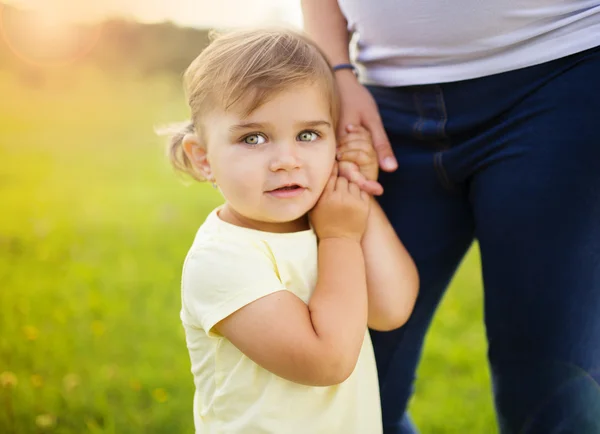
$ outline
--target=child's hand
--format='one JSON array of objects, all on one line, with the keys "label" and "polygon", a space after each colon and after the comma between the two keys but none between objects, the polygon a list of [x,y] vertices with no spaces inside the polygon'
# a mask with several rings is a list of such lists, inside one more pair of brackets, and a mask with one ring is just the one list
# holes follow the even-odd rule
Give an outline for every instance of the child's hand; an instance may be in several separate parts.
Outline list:
[{"label": "child's hand", "polygon": [[376,153],[373,147],[370,133],[364,127],[348,125],[347,130],[348,134],[344,135],[339,141],[337,153],[337,158],[339,162],[339,169],[341,176],[359,185],[362,190],[374,195],[381,195],[383,192],[383,188],[377,181],[379,170],[379,166]]},{"label": "child's hand", "polygon": [[347,238],[360,241],[365,231],[369,209],[369,195],[360,189],[358,185],[338,175],[338,168],[336,162],[331,176],[317,204],[309,213],[309,217],[319,240],[330,238]]}]

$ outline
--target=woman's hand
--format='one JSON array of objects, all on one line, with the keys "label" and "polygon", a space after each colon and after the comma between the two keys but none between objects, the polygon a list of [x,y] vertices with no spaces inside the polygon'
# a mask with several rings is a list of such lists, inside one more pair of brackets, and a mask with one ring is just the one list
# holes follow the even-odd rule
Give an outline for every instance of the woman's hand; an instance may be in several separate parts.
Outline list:
[{"label": "woman's hand", "polygon": [[[370,132],[377,157],[381,169],[390,172],[397,170],[397,162],[386,134],[375,101],[369,92],[357,79],[351,70],[340,70],[336,72],[336,77],[340,95],[341,109],[338,133],[340,142],[348,133],[347,129],[349,125],[362,126]],[[359,184],[363,190],[371,194],[377,195],[381,194],[380,186],[367,181],[360,173],[359,168],[350,164],[344,164],[340,169],[340,175]]]}]

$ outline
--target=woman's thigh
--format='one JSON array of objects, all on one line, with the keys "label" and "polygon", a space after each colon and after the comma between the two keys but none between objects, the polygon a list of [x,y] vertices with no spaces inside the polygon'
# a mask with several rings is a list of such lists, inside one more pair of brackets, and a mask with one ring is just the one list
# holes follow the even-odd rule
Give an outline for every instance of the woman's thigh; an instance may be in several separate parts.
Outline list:
[{"label": "woman's thigh", "polygon": [[413,432],[404,414],[412,391],[412,385],[425,335],[444,290],[473,239],[473,220],[465,189],[449,189],[439,171],[435,154],[447,146],[444,137],[444,111],[437,96],[439,90],[435,85],[415,88],[396,89],[370,88],[378,104],[382,118],[399,163],[399,169],[393,173],[381,173],[380,180],[386,191],[379,201],[400,238],[415,261],[420,275],[420,292],[412,315],[406,325],[394,332],[371,332],[379,373],[385,434],[406,433]]},{"label": "woman's thigh", "polygon": [[596,49],[555,64],[561,68],[548,74],[548,79],[522,98],[494,124],[495,138],[503,138],[502,145],[485,154],[484,160],[472,165],[468,181],[477,237],[480,243],[485,287],[485,316],[496,402],[502,433],[600,433],[600,82],[600,50]]}]

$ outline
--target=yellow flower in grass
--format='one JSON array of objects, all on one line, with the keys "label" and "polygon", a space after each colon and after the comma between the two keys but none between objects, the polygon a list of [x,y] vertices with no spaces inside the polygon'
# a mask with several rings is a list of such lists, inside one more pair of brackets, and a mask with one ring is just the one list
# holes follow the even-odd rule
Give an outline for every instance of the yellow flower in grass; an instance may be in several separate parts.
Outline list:
[{"label": "yellow flower in grass", "polygon": [[24,334],[26,339],[30,341],[36,341],[39,336],[39,331],[36,327],[29,325],[25,326],[24,326],[22,330]]},{"label": "yellow flower in grass", "polygon": [[32,375],[31,376],[31,382],[34,388],[40,388],[44,385],[44,381],[43,379],[40,375],[36,374]]},{"label": "yellow flower in grass", "polygon": [[13,388],[17,386],[18,384],[18,380],[16,376],[13,372],[7,371],[0,373],[0,385],[4,388]]},{"label": "yellow flower in grass", "polygon": [[52,415],[48,414],[41,414],[36,417],[35,421],[36,425],[40,428],[50,428],[56,425],[56,417]]},{"label": "yellow flower in grass", "polygon": [[165,389],[161,388],[156,388],[152,393],[152,394],[154,398],[157,402],[162,403],[166,402],[168,399],[168,395]]}]

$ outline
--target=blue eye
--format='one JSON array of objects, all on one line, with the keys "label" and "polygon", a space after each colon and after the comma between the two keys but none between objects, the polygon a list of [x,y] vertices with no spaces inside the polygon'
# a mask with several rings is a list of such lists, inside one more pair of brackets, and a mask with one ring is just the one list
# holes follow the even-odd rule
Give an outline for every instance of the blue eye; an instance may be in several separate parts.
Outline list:
[{"label": "blue eye", "polygon": [[253,134],[247,136],[242,139],[242,143],[243,142],[250,145],[258,145],[266,142],[265,138],[262,135],[258,134]]},{"label": "blue eye", "polygon": [[320,137],[319,134],[314,131],[303,131],[297,136],[297,140],[305,142],[311,142],[315,141]]}]

